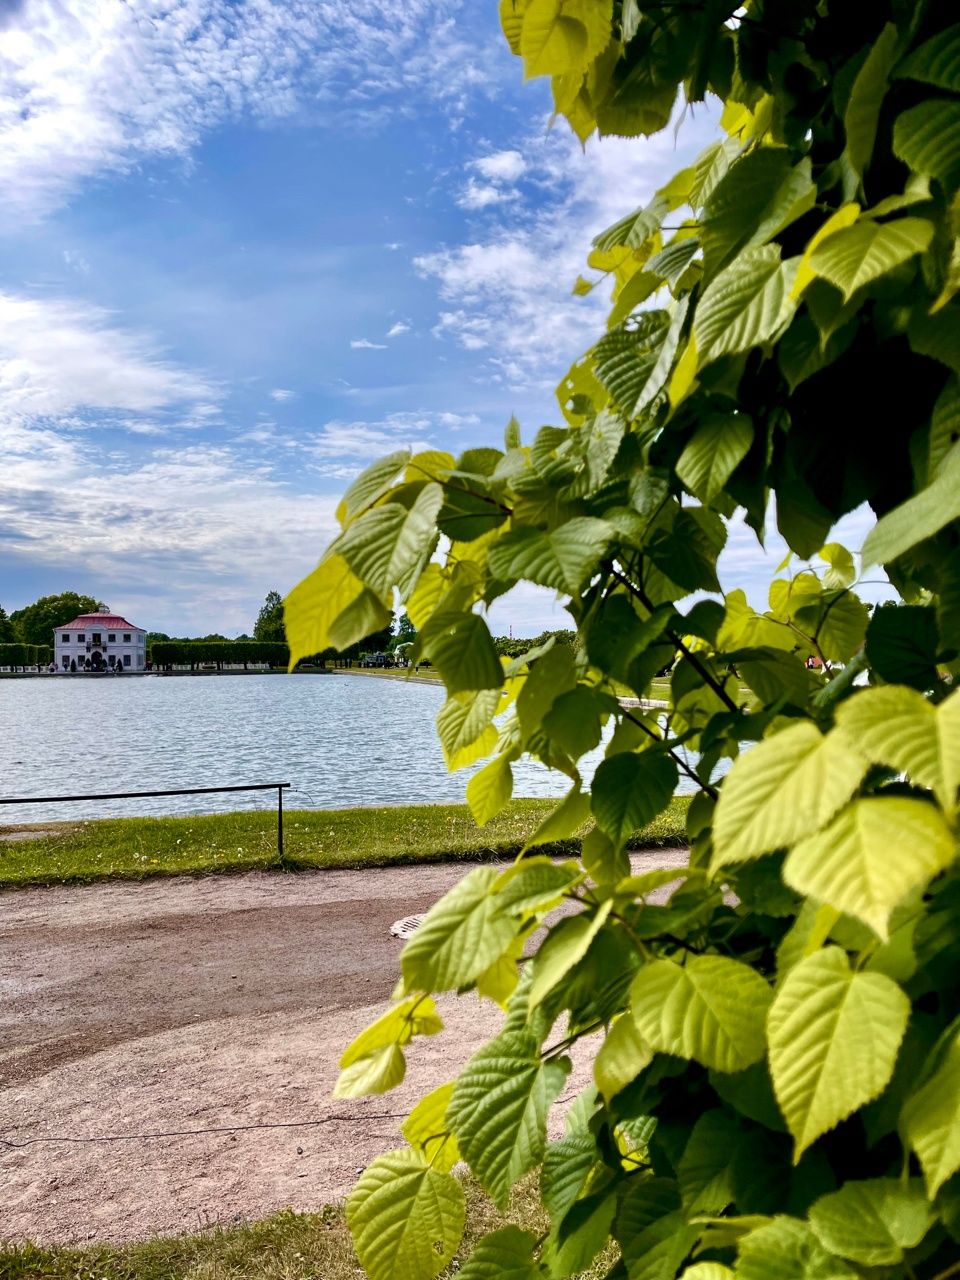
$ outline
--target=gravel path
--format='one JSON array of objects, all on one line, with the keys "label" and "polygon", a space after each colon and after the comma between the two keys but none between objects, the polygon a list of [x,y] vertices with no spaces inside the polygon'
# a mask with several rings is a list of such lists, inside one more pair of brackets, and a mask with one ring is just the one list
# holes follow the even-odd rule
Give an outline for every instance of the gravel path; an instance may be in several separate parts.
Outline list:
[{"label": "gravel path", "polygon": [[[163,880],[23,891],[0,895],[0,1140],[29,1146],[0,1148],[0,1237],[65,1243],[90,1239],[129,1240],[262,1216],[284,1207],[308,1210],[344,1194],[365,1162],[396,1143],[400,1118],[423,1092],[453,1076],[474,1048],[498,1028],[499,1013],[474,997],[441,999],[446,1032],[417,1044],[404,1086],[386,1096],[335,1104],[329,1098],[343,1046],[376,1015],[394,986],[401,943],[388,934],[393,921],[424,910],[464,874],[464,866],[435,865],[365,871]],[[683,865],[683,850],[660,850],[634,856],[638,868]],[[124,1138],[107,1143],[29,1141],[54,1136]],[[571,1097],[587,1079],[587,1063],[580,1062],[567,1090]],[[233,1127],[238,1131],[198,1134],[196,1130]]]}]

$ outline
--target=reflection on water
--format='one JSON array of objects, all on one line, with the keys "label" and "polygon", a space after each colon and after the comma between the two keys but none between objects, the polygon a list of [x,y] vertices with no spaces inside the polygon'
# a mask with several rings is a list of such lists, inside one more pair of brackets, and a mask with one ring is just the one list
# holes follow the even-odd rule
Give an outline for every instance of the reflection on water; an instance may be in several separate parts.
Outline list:
[{"label": "reflection on water", "polygon": [[[448,775],[433,722],[445,695],[440,687],[387,679],[330,674],[108,679],[63,678],[0,680],[0,796],[49,795],[286,780],[299,789],[284,798],[289,807],[319,808],[461,801],[471,769]],[[0,807],[0,824],[144,814],[177,814],[269,807],[276,801],[270,792]],[[514,764],[515,796],[561,796],[570,786],[569,780],[526,758]],[[584,771],[589,777],[601,754],[596,752]]]}]

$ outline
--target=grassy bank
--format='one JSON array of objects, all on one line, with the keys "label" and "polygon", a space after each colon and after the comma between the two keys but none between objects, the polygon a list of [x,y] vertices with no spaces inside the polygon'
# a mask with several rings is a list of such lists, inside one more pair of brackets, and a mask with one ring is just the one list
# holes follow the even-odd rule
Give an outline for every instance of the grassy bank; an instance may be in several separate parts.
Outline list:
[{"label": "grassy bank", "polygon": [[[159,1239],[131,1245],[44,1249],[29,1245],[0,1248],[0,1280],[358,1280],[362,1275],[354,1253],[341,1206],[327,1206],[322,1212],[309,1214],[284,1212],[258,1223],[219,1229],[195,1236]],[[456,1260],[442,1274],[441,1280],[452,1280],[480,1237],[502,1225],[504,1221],[471,1179],[465,1181],[467,1220],[464,1239]],[[516,1189],[509,1215],[509,1220],[540,1235],[548,1226],[536,1193],[536,1185],[529,1177]],[[598,1280],[607,1273],[615,1256],[609,1248],[584,1276],[584,1280]]]},{"label": "grassy bank", "polygon": [[[44,825],[38,838],[0,840],[0,888],[165,875],[233,872],[277,868],[275,811],[263,811],[189,817],[118,819]],[[438,861],[490,859],[515,855],[557,801],[515,800],[483,829],[477,827],[464,804],[285,812],[285,866],[287,870],[357,868]],[[682,843],[687,800],[676,799],[659,819],[634,837],[637,847]],[[580,844],[574,840],[550,847],[550,851],[575,854]],[[22,826],[15,831],[29,835],[31,828]],[[12,833],[13,828],[0,828],[0,835]]]}]

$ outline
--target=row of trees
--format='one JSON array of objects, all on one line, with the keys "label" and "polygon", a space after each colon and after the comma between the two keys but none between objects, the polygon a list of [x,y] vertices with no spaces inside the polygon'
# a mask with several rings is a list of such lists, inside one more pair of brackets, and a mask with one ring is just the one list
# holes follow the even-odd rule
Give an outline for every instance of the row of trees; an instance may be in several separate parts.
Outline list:
[{"label": "row of trees", "polygon": [[42,645],[26,644],[14,641],[0,643],[0,668],[8,668],[14,670],[32,668],[40,669],[48,665],[52,659],[53,649],[51,645]]}]

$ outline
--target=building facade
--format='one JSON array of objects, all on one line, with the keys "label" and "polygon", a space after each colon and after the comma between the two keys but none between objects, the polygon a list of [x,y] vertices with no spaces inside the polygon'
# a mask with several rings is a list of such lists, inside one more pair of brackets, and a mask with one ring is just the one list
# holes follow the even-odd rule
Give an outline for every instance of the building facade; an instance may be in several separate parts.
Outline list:
[{"label": "building facade", "polygon": [[109,670],[120,666],[123,670],[143,671],[146,664],[146,630],[132,624],[124,618],[105,610],[94,613],[80,615],[65,626],[57,628],[54,634],[55,667],[58,671],[83,670]]}]

